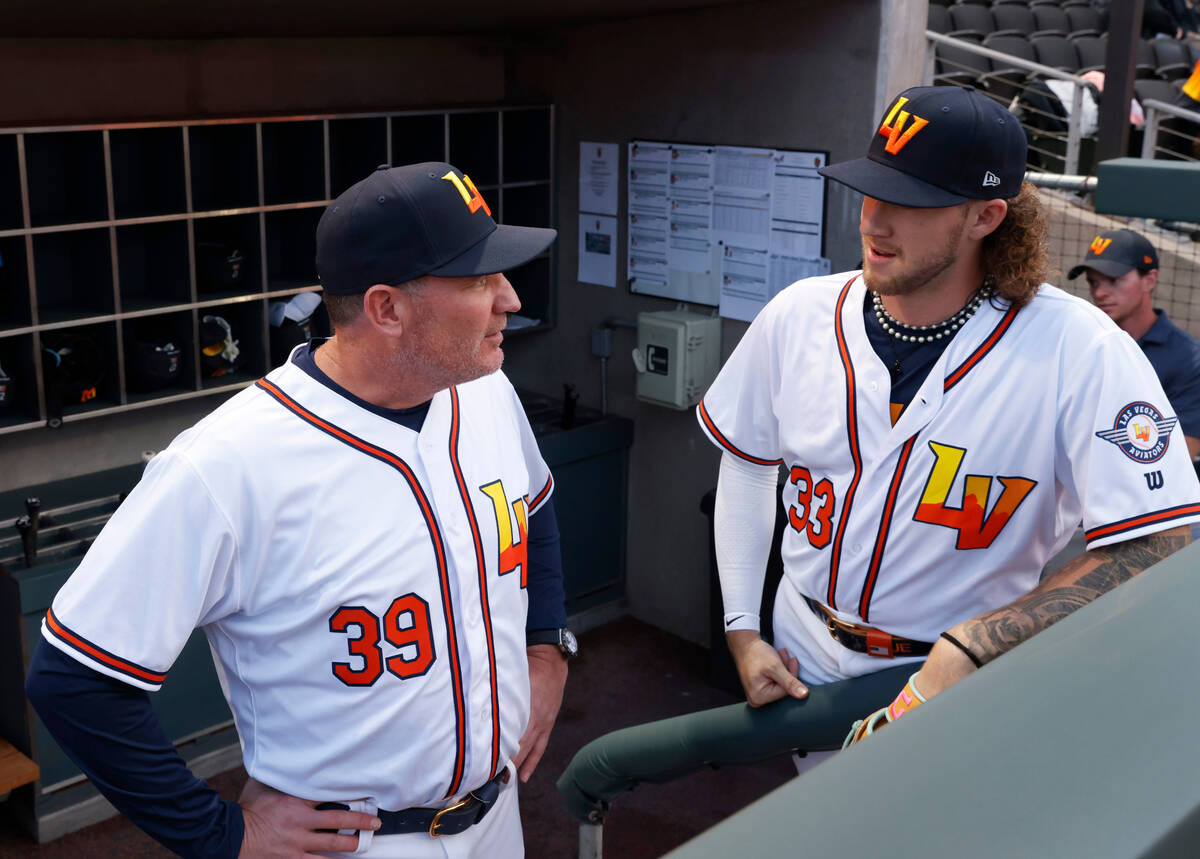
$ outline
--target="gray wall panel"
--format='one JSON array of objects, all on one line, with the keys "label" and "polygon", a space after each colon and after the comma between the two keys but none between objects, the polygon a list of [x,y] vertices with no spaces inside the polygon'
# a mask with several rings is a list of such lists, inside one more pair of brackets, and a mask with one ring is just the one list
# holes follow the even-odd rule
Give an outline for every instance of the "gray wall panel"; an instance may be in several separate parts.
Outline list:
[{"label": "gray wall panel", "polygon": [[[587,406],[600,405],[600,363],[590,355],[589,329],[609,315],[633,319],[639,311],[672,309],[674,302],[632,295],[624,284],[624,248],[618,260],[618,287],[614,290],[576,282],[579,141],[626,142],[633,138],[830,151],[832,161],[861,155],[873,120],[880,3],[766,2],[683,14],[657,16],[572,30],[516,54],[511,84],[555,102],[558,112],[559,295],[557,328],[544,337],[510,342],[507,368],[513,376],[543,393],[560,394],[563,381],[575,384]],[[634,397],[634,372],[628,355],[635,344],[634,331],[616,330],[608,377],[608,408],[637,422],[631,454],[628,583],[630,603],[636,615],[693,641],[707,644],[709,545],[706,517],[699,510],[700,497],[715,485],[719,455],[699,429],[693,414],[643,404]],[[859,261],[857,199],[830,186],[825,245],[836,272]],[[747,325],[727,320],[723,325],[722,356],[728,356]]]}]

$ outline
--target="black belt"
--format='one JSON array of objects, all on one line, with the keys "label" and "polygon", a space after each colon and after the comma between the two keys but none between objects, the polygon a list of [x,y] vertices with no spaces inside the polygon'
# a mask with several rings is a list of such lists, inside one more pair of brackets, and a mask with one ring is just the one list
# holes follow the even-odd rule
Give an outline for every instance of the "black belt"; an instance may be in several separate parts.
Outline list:
[{"label": "black belt", "polygon": [[882,658],[893,658],[897,656],[920,656],[927,655],[933,647],[932,643],[917,641],[895,636],[878,629],[850,624],[840,620],[822,603],[805,596],[804,599],[814,613],[823,620],[832,638],[850,650]]},{"label": "black belt", "polygon": [[[382,822],[381,828],[373,833],[377,836],[425,832],[434,837],[459,834],[483,819],[498,798],[501,788],[509,779],[509,771],[505,768],[500,774],[482,786],[470,792],[458,802],[441,809],[416,807],[397,811],[377,810],[376,815]],[[317,810],[349,810],[350,806],[344,803],[326,802],[317,806]]]}]

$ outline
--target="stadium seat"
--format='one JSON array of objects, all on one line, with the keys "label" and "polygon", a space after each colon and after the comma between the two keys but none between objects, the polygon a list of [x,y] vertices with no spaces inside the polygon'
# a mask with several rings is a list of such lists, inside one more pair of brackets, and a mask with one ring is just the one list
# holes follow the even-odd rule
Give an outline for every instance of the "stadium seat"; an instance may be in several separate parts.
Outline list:
[{"label": "stadium seat", "polygon": [[952,25],[947,7],[933,3],[929,4],[927,23],[927,29],[943,34],[947,33],[952,29]]},{"label": "stadium seat", "polygon": [[1175,82],[1151,78],[1149,79],[1139,79],[1134,81],[1134,92],[1139,101],[1143,101],[1151,99],[1169,103],[1173,103],[1180,90],[1180,86]]},{"label": "stadium seat", "polygon": [[1079,58],[1080,65],[1079,69],[1080,73],[1097,70],[1104,71],[1106,66],[1107,39],[1097,36],[1085,35],[1083,36],[1070,36],[1070,41],[1075,45]]},{"label": "stadium seat", "polygon": [[1060,0],[1029,0],[1029,5],[1031,8],[1039,6],[1060,6]]},{"label": "stadium seat", "polygon": [[[1159,131],[1154,158],[1176,160],[1194,160],[1197,156],[1195,149],[1200,128],[1196,123],[1177,117],[1161,116],[1159,123]],[[1137,99],[1145,106],[1145,101],[1154,100],[1174,105],[1181,91],[1181,82],[1164,80],[1156,78],[1134,80],[1134,92]]]},{"label": "stadium seat", "polygon": [[[991,63],[992,69],[985,82],[989,92],[1005,103],[1009,102],[1021,92],[1030,74],[1028,70],[1015,66],[1007,66],[1004,61],[992,58]],[[1036,62],[1037,58],[1030,42],[1024,36],[995,33],[984,38],[983,46],[1018,58]]]},{"label": "stadium seat", "polygon": [[1100,15],[1094,7],[1081,5],[1064,6],[1062,10],[1065,14],[1069,23],[1069,35],[1100,35],[1101,31]]},{"label": "stadium seat", "polygon": [[996,4],[991,9],[996,28],[995,32],[999,34],[1011,34],[1020,33],[1027,37],[1037,29],[1033,13],[1026,5],[1014,3]]},{"label": "stadium seat", "polygon": [[1094,7],[1095,4],[1090,0],[1064,0],[1059,4],[1065,9],[1071,7],[1083,6],[1084,7]]},{"label": "stadium seat", "polygon": [[980,39],[994,31],[996,27],[991,10],[987,6],[972,4],[957,4],[948,8],[952,29],[949,34],[956,37],[963,36],[976,36]]},{"label": "stadium seat", "polygon": [[[935,85],[969,85],[980,86],[983,78],[992,70],[987,58],[954,45],[938,44],[935,53],[936,65],[934,79]],[[978,39],[963,39],[961,41],[979,43]]]},{"label": "stadium seat", "polygon": [[1174,80],[1189,77],[1195,64],[1191,60],[1187,45],[1174,39],[1167,39],[1163,38],[1150,40],[1156,61],[1155,75],[1165,80]]},{"label": "stadium seat", "polygon": [[1139,39],[1136,44],[1136,51],[1137,55],[1135,67],[1135,78],[1156,78],[1157,60],[1151,40]]},{"label": "stadium seat", "polygon": [[1004,5],[1011,5],[1028,6],[1028,0],[993,0],[992,7],[994,12],[996,7]]},{"label": "stadium seat", "polygon": [[1064,37],[1071,31],[1070,22],[1065,11],[1057,5],[1051,4],[1039,4],[1030,8],[1035,17],[1036,29],[1033,35],[1060,35]]},{"label": "stadium seat", "polygon": [[1074,44],[1063,35],[1035,35],[1030,39],[1038,62],[1044,65],[1074,74],[1080,70],[1080,60]]}]

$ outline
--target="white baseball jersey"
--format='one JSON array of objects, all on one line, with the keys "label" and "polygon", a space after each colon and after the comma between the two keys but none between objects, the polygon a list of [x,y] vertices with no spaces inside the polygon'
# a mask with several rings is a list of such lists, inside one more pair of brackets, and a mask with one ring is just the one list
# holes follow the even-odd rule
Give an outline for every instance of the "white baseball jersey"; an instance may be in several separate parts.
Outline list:
[{"label": "white baseball jersey", "polygon": [[744,460],[765,465],[782,464],[786,473],[780,500],[789,517],[781,548],[785,572],[775,610],[776,642],[799,650],[805,679],[821,682],[867,673],[896,663],[850,651],[834,641],[802,597],[818,600],[847,622],[868,625],[905,638],[930,642],[958,622],[1009,603],[1036,587],[1045,562],[1065,545],[1081,520],[1090,549],[1200,520],[1200,489],[1183,438],[1160,384],[1135,342],[1095,307],[1046,283],[1022,310],[999,309],[986,301],[958,332],[894,426],[890,420],[890,374],[869,343],[863,319],[865,286],[854,272],[803,280],[784,290],[758,315],[696,410],[702,427],[715,443]]},{"label": "white baseball jersey", "polygon": [[286,793],[317,800],[373,799],[379,808],[395,810],[432,804],[483,785],[516,751],[529,715],[529,685],[525,637],[526,521],[550,496],[552,481],[512,386],[500,372],[436,394],[419,434],[351,402],[289,362],[216,410],[157,455],[54,601],[42,630],[49,643],[96,670],[147,690],[157,689],[195,626],[204,629],[241,738],[245,768],[251,776]]}]

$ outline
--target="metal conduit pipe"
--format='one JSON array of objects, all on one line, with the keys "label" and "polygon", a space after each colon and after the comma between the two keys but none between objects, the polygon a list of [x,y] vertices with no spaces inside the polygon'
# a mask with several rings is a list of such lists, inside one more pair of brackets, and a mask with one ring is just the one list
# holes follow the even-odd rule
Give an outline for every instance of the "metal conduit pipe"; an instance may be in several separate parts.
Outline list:
[{"label": "metal conduit pipe", "polygon": [[1045,188],[1087,192],[1094,191],[1097,185],[1097,176],[1069,175],[1031,171],[1026,173],[1025,180],[1038,187]]}]

